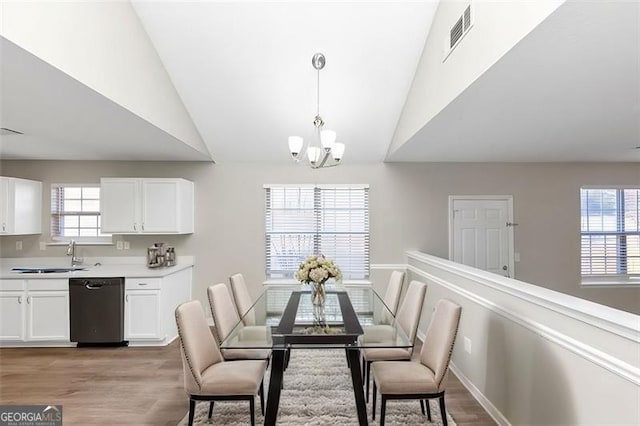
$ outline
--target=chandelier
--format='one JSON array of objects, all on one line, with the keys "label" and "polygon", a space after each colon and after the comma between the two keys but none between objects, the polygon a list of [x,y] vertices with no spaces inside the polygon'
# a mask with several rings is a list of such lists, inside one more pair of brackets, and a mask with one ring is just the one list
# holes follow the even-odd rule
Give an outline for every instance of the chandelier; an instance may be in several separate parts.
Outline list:
[{"label": "chandelier", "polygon": [[[340,162],[345,150],[345,145],[341,143],[336,143],[336,131],[323,128],[325,123],[319,113],[320,93],[320,70],[324,68],[326,61],[325,56],[321,53],[315,53],[312,58],[312,65],[317,71],[317,111],[313,123],[315,130],[315,139],[309,142],[306,150],[307,158],[311,167],[315,169],[319,168],[337,166]],[[292,156],[296,161],[299,161],[299,154],[301,153],[304,143],[303,137],[298,136],[289,136],[288,141],[289,149]]]}]

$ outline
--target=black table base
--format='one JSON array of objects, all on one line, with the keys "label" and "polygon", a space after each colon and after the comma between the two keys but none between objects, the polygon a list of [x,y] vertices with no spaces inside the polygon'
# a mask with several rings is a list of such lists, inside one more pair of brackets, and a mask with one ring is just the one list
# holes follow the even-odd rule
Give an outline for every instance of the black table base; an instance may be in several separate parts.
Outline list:
[{"label": "black table base", "polygon": [[[276,425],[279,403],[283,380],[285,358],[287,351],[283,349],[273,349],[272,356],[271,371],[264,425],[269,426]],[[367,412],[361,373],[360,356],[360,350],[356,347],[347,346],[346,350],[348,358],[358,417],[359,426],[368,426]]]},{"label": "black table base", "polygon": [[295,345],[315,346],[321,349],[323,345],[344,344],[347,354],[348,365],[350,369],[359,422],[360,426],[368,425],[365,399],[361,374],[360,353],[357,343],[358,336],[363,334],[363,330],[359,322],[347,293],[343,292],[336,292],[340,306],[344,323],[344,333],[333,335],[302,335],[293,333],[296,315],[301,296],[301,292],[293,292],[284,311],[278,327],[273,336],[272,361],[269,389],[264,425],[272,426],[276,424],[287,349],[295,349]]}]

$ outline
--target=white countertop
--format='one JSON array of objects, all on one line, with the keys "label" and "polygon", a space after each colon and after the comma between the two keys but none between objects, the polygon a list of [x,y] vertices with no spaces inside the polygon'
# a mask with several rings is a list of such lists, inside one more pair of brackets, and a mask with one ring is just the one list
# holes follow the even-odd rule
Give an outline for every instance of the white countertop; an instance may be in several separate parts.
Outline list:
[{"label": "white countertop", "polygon": [[61,273],[20,273],[10,271],[14,267],[31,267],[35,268],[46,267],[70,267],[70,258],[0,258],[0,279],[43,279],[111,277],[139,278],[144,277],[163,277],[194,266],[194,256],[178,256],[176,265],[171,267],[147,268],[145,257],[120,257],[86,258],[80,266],[87,269]]}]

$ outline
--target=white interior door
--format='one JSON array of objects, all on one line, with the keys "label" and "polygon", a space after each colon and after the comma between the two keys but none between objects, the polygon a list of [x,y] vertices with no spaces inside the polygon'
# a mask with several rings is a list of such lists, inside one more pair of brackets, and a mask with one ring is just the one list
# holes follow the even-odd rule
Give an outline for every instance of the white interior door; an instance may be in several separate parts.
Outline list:
[{"label": "white interior door", "polygon": [[450,212],[450,241],[449,254],[450,260],[508,277],[514,277],[513,220],[512,196],[450,196],[449,204]]}]

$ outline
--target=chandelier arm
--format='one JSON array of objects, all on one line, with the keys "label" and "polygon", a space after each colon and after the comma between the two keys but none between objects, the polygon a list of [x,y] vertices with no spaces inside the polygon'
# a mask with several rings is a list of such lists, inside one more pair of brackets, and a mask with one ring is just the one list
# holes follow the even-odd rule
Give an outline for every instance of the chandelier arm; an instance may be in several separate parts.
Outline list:
[{"label": "chandelier arm", "polygon": [[323,150],[324,154],[323,153],[323,157],[318,166],[319,167],[323,167],[327,161],[329,157],[330,153],[330,151],[327,151],[329,152]]}]

